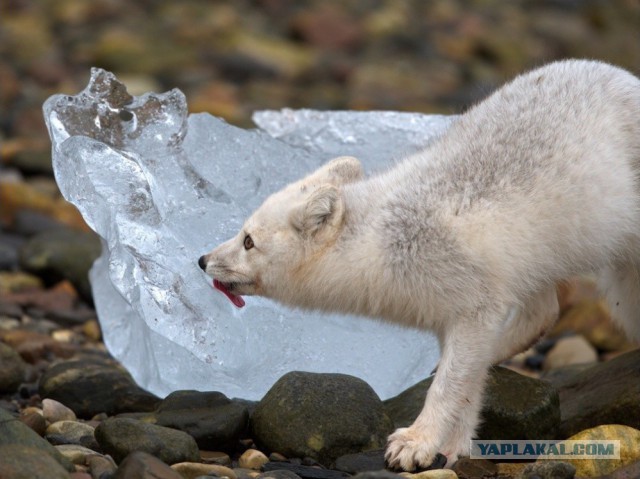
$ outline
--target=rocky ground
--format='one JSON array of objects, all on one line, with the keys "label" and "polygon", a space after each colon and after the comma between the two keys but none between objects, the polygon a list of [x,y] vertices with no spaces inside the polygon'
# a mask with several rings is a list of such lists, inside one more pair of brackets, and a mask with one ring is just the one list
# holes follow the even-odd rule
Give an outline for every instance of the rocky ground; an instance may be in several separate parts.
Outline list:
[{"label": "rocky ground", "polygon": [[[454,113],[474,102],[512,75],[546,61],[569,56],[599,58],[640,72],[640,4],[633,0],[599,1],[498,1],[474,0],[325,2],[318,0],[291,2],[280,0],[231,1],[9,0],[0,3],[0,478],[134,478],[256,477],[332,479],[383,468],[382,451],[387,433],[414,420],[429,384],[428,380],[383,403],[362,380],[338,375],[287,374],[258,404],[224,397],[221,393],[180,391],[162,400],[140,389],[104,348],[86,273],[101,246],[74,208],[61,199],[52,176],[49,145],[40,106],[53,92],[77,93],[86,83],[91,65],[115,71],[137,93],[182,88],[193,111],[208,111],[239,125],[250,126],[250,113],[259,108],[384,109]],[[431,471],[421,477],[589,477],[640,478],[640,352],[611,327],[608,314],[587,279],[559,287],[563,316],[555,329],[540,345],[492,371],[480,437],[488,439],[606,438],[623,440],[622,460],[498,464],[481,460],[463,460],[451,471]]]}]

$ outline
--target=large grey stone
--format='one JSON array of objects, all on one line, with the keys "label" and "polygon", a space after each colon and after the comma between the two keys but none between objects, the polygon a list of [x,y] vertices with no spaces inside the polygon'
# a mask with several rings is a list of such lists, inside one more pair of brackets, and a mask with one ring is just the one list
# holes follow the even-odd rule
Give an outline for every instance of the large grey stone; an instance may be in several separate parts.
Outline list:
[{"label": "large grey stone", "polygon": [[156,420],[158,425],[174,428],[188,433],[195,439],[201,449],[232,451],[236,448],[241,435],[246,429],[248,425],[249,415],[246,405],[229,399],[223,394],[218,392],[176,391],[162,401],[155,414]]},{"label": "large grey stone", "polygon": [[116,473],[112,479],[184,479],[181,475],[159,459],[147,453],[140,451],[136,451],[127,456],[122,462],[118,468]]},{"label": "large grey stone", "polygon": [[22,444],[2,444],[0,447],[0,478],[13,479],[69,479],[69,474],[66,469],[56,460],[48,454],[43,454],[40,448],[27,446]]},{"label": "large grey stone", "polygon": [[99,413],[104,413],[111,415],[126,412],[154,411],[160,399],[137,386],[127,371],[112,361],[96,358],[82,358],[56,363],[49,367],[41,377],[39,384],[39,393],[41,397],[54,399],[72,409],[76,415],[82,418],[90,418]]},{"label": "large grey stone", "polygon": [[326,464],[332,463],[336,458],[346,454],[381,448],[386,443],[387,435],[393,430],[393,424],[385,413],[382,402],[369,385],[358,378],[341,374],[325,374],[293,372],[283,375],[258,404],[251,419],[254,438],[265,449],[278,452],[290,457],[309,457]]},{"label": "large grey stone", "polygon": [[549,376],[549,381],[558,389],[560,400],[561,419],[559,431],[560,437],[566,438],[586,429],[605,424],[620,424],[640,429],[640,349],[622,355],[609,361],[596,364],[574,374]]},{"label": "large grey stone", "polygon": [[[481,413],[482,423],[478,433],[478,439],[514,439],[554,439],[560,419],[560,411],[558,395],[554,388],[546,382],[524,376],[502,367],[496,367],[490,371],[484,393],[484,406]],[[433,377],[429,377],[395,397],[385,401],[386,410],[395,423],[396,427],[405,427],[413,423],[420,412]]]},{"label": "large grey stone", "polygon": [[0,393],[11,393],[15,392],[24,380],[27,366],[18,353],[9,346],[1,342],[0,343]]},{"label": "large grey stone", "polygon": [[118,464],[129,454],[136,451],[146,452],[169,464],[181,462],[195,462],[200,460],[198,447],[194,439],[184,432],[169,428],[155,425],[129,418],[111,418],[102,422],[95,430],[95,437],[105,453],[111,455]]},{"label": "large grey stone", "polygon": [[[4,410],[0,408],[0,447],[11,446],[19,446],[25,448],[15,451],[20,452],[21,457],[25,454],[30,455],[47,456],[53,459],[65,469],[69,471],[74,471],[73,465],[64,457],[50,444],[25,424]],[[13,467],[10,462],[6,467]],[[5,457],[0,454],[0,458]]]},{"label": "large grey stone", "polygon": [[26,270],[35,273],[52,281],[63,279],[69,280],[86,300],[92,301],[91,289],[88,273],[95,259],[100,255],[101,249],[100,241],[95,234],[80,232],[64,228],[41,232],[29,240],[23,245],[20,251],[20,266]]}]

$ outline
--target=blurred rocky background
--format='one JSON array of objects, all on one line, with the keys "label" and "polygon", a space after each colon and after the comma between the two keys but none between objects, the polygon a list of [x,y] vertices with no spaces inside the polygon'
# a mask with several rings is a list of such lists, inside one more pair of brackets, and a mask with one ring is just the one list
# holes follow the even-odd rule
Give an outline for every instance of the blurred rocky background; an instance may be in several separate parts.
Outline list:
[{"label": "blurred rocky background", "polygon": [[[73,207],[62,200],[52,176],[50,145],[40,109],[45,99],[56,92],[75,94],[87,85],[90,67],[97,66],[115,72],[133,94],[181,88],[193,112],[208,112],[244,127],[251,127],[250,114],[257,109],[303,108],[372,110],[381,109],[451,114],[460,112],[518,73],[556,59],[579,57],[602,59],[640,74],[640,2],[636,0],[362,0],[355,1],[291,0],[1,0],[0,5],[0,423],[1,467],[5,472],[43,457],[32,448],[77,444],[91,449],[82,456],[63,451],[77,466],[55,457],[74,477],[112,477],[116,466],[92,455],[94,450],[122,459],[108,448],[106,421],[97,446],[92,429],[84,440],[48,426],[83,417],[91,427],[120,412],[157,413],[159,400],[138,389],[103,349],[86,272],[99,252],[99,243]],[[562,319],[546,341],[511,361],[509,368],[544,379],[559,391],[561,412],[543,412],[564,438],[597,425],[615,423],[635,428],[634,450],[640,451],[640,395],[626,386],[640,383],[638,353],[622,354],[634,348],[611,325],[606,311],[588,279],[561,286]],[[199,443],[200,455],[189,442],[187,458],[239,467],[239,453],[254,443],[245,430],[248,412],[243,409],[235,426],[232,447]],[[36,446],[12,435],[16,416],[44,441]],[[394,402],[386,410],[397,426],[410,413]],[[42,475],[30,468],[24,477],[69,477],[64,470],[57,476],[45,462]],[[205,459],[204,449],[226,448],[232,458]],[[625,461],[636,468],[624,478],[640,476],[640,455]],[[58,401],[74,410],[60,415]],[[497,390],[497,398],[512,397]],[[610,473],[596,470],[589,477]],[[17,457],[18,466],[5,461]],[[459,470],[459,477],[475,477]]]}]

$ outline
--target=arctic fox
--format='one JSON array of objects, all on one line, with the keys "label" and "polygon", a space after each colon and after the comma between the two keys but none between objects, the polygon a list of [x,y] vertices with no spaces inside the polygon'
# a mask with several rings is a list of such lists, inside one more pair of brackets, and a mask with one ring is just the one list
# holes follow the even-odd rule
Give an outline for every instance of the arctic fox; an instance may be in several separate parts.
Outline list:
[{"label": "arctic fox", "polygon": [[390,467],[409,471],[430,466],[439,453],[447,457],[447,466],[468,453],[481,410],[483,388],[488,367],[532,345],[556,319],[558,308],[555,284],[576,274],[594,272],[616,318],[634,340],[640,337],[640,80],[624,70],[596,61],[571,60],[554,63],[517,77],[457,119],[440,139],[386,171],[365,180],[359,161],[350,157],[337,158],[303,179],[270,196],[246,222],[238,235],[199,259],[200,266],[215,279],[214,284],[240,307],[242,295],[261,295],[297,307],[364,315],[435,332],[441,345],[441,359],[420,415],[410,427],[399,429],[390,436],[385,456]]}]

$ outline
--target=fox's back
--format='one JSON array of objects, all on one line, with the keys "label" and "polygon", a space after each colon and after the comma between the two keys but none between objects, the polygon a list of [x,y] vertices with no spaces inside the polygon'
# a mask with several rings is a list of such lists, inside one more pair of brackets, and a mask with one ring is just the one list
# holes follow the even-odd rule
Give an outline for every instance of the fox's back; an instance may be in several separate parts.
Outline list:
[{"label": "fox's back", "polygon": [[[411,157],[386,176],[387,214],[380,224],[397,236],[392,245],[403,245],[406,252],[411,244],[427,238],[432,242],[413,246],[424,255],[425,262],[444,261],[457,251],[474,256],[473,262],[485,262],[489,268],[502,268],[515,278],[525,269],[536,269],[551,277],[577,273],[599,265],[633,236],[640,237],[640,195],[637,183],[640,158],[640,81],[628,72],[599,62],[569,61],[556,63],[520,76],[460,117],[440,140],[423,152]],[[445,247],[447,253],[435,253]]]}]

